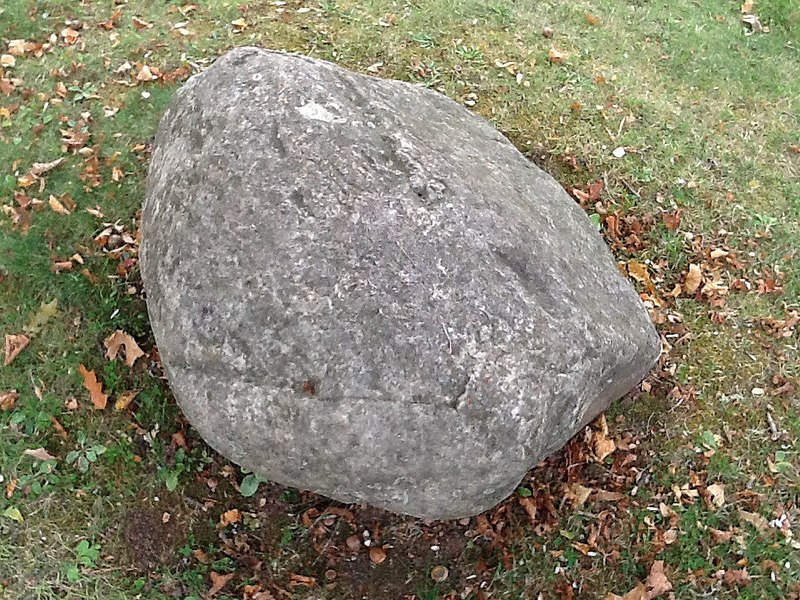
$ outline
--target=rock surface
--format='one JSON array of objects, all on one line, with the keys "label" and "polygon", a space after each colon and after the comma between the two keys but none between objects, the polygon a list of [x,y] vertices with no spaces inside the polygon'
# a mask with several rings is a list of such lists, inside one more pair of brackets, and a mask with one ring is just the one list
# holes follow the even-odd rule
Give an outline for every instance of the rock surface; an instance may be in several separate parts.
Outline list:
[{"label": "rock surface", "polygon": [[555,450],[645,375],[660,354],[660,341],[641,302],[586,215],[551,177],[532,164],[487,122],[438,93],[405,83],[366,77],[323,61],[244,47],[231,51],[178,90],[161,122],[151,166],[142,222],[142,269],[153,330],[172,389],[187,417],[209,444],[231,460],[277,482],[315,491],[344,502],[363,502],[424,518],[458,518],[485,511],[513,491],[530,467]]}]

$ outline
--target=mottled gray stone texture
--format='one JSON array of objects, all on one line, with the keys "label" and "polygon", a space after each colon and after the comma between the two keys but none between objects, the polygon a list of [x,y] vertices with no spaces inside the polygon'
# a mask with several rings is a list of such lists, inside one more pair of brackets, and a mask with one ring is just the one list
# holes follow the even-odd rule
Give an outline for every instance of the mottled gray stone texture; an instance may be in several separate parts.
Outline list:
[{"label": "mottled gray stone texture", "polygon": [[405,83],[363,76],[319,60],[245,47],[229,52],[179,89],[160,123],[142,218],[142,268],[152,326],[171,387],[186,416],[208,443],[231,460],[273,481],[318,492],[344,502],[362,502],[424,518],[457,518],[484,512],[512,492],[528,470],[640,381],[657,359],[661,344],[646,311],[589,219],[554,179],[529,162],[492,125],[438,93]]}]

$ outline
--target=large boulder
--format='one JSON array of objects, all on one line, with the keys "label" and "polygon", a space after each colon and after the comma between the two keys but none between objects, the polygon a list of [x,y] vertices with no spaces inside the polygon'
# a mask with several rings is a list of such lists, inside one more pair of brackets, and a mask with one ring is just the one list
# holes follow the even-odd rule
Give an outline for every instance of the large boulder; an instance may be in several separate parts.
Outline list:
[{"label": "large boulder", "polygon": [[458,518],[485,511],[513,491],[530,467],[560,446],[643,377],[658,358],[661,344],[645,309],[589,219],[554,179],[529,162],[492,125],[438,93],[410,84],[367,77],[319,60],[245,47],[227,53],[203,73],[191,78],[176,94],[162,120],[156,140],[142,220],[142,268],[152,326],[172,390],[190,422],[210,445],[233,461],[266,478],[348,502],[362,502],[425,518]]}]

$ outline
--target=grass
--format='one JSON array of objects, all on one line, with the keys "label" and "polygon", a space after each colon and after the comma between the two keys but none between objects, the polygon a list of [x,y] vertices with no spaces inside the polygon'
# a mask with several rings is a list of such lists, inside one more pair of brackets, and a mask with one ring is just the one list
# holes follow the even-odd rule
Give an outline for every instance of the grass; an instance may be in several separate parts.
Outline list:
[{"label": "grass", "polygon": [[[383,0],[273,3],[210,0],[196,5],[141,0],[123,4],[112,28],[104,28],[115,10],[111,3],[54,0],[7,0],[0,8],[3,54],[9,40],[58,41],[39,58],[28,52],[2,73],[13,89],[0,93],[0,203],[8,207],[0,217],[0,323],[3,334],[20,334],[43,304],[58,300],[58,309],[10,366],[0,367],[0,392],[17,390],[16,405],[0,412],[0,596],[11,598],[201,598],[221,575],[235,575],[215,597],[252,597],[258,590],[287,597],[395,597],[596,598],[628,592],[662,559],[676,598],[791,598],[800,579],[798,484],[800,359],[796,329],[781,329],[800,298],[800,13],[791,0],[761,0],[753,10],[771,31],[747,36],[736,1],[724,0],[656,2],[599,0],[525,2],[437,0],[406,4]],[[612,437],[636,442],[600,463],[589,461],[583,436],[534,471],[526,482],[539,509],[539,522],[529,523],[517,497],[488,514],[489,532],[475,518],[468,524],[427,524],[350,507],[355,517],[338,516],[319,539],[325,499],[264,483],[251,498],[236,489],[246,475],[204,446],[184,421],[161,377],[141,291],[134,244],[121,256],[94,242],[109,222],[135,234],[152,134],[168,100],[184,78],[233,45],[253,44],[310,54],[362,71],[432,86],[491,120],[532,160],[554,174],[569,191],[602,180],[599,200],[585,203],[620,261],[643,263],[654,285],[637,282],[643,295],[660,303],[653,312],[671,349],[642,390],[615,404],[607,415]],[[103,340],[117,329],[130,333],[149,354],[131,367],[105,359]],[[372,566],[363,547],[346,561],[345,538],[367,530],[389,545],[386,562]],[[93,411],[78,365],[94,371],[111,398],[109,408]],[[571,501],[564,487],[573,484],[624,493],[621,502]],[[695,263],[706,279],[698,294],[669,295]],[[15,192],[44,202],[30,210],[30,226],[14,225]],[[34,163],[67,159],[29,188],[18,184]],[[49,209],[48,199],[66,196],[76,205],[68,216]],[[61,149],[66,130],[89,135],[81,148]],[[435,584],[428,575],[435,563],[449,567],[449,579]],[[148,83],[135,80],[144,64],[166,76]],[[682,210],[678,230],[667,229],[662,214]],[[99,446],[106,450],[91,461],[65,460]],[[77,254],[83,262],[56,273],[52,266]],[[221,513],[240,510],[241,520],[220,528]],[[112,406],[122,394],[139,392],[123,411]],[[55,459],[41,461],[24,452],[44,447]],[[724,501],[716,506],[708,489],[724,484]],[[548,62],[551,46],[566,54],[563,63]],[[297,576],[315,577],[313,590]]]}]

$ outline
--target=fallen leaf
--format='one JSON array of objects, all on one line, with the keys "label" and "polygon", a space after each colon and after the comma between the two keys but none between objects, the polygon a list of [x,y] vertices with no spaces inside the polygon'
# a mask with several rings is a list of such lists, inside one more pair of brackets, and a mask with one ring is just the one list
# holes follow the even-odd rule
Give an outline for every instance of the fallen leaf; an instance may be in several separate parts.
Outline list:
[{"label": "fallen leaf", "polygon": [[653,290],[655,287],[650,277],[647,265],[643,263],[633,260],[628,260],[627,267],[628,273],[630,277],[639,282],[644,284],[648,290]]},{"label": "fallen leaf", "polygon": [[0,57],[0,66],[9,68],[14,67],[16,63],[16,59],[13,55],[9,54],[2,54]]},{"label": "fallen leaf", "polygon": [[594,432],[592,440],[592,447],[595,458],[597,462],[601,462],[616,450],[616,443],[611,439],[607,438],[605,433],[601,431],[597,432]]},{"label": "fallen leaf", "polygon": [[10,506],[3,511],[2,515],[5,517],[18,522],[21,523],[24,521],[23,517],[20,511],[16,507]]},{"label": "fallen leaf", "polygon": [[700,286],[703,281],[703,277],[701,269],[699,265],[693,263],[689,265],[689,268],[684,281],[684,290],[687,295],[693,295]]},{"label": "fallen leaf", "polygon": [[449,574],[447,567],[440,565],[435,565],[431,570],[430,577],[435,581],[440,583],[445,581],[448,578]]},{"label": "fallen leaf", "polygon": [[720,508],[724,505],[725,501],[725,485],[717,483],[711,485],[706,488],[710,496],[710,501],[715,507]]},{"label": "fallen leaf", "polygon": [[242,518],[241,512],[237,509],[234,508],[223,513],[220,517],[219,525],[222,527],[232,524],[241,522]]},{"label": "fallen leaf", "polygon": [[50,454],[42,447],[35,449],[26,449],[23,454],[43,461],[50,460],[54,460],[57,458]]},{"label": "fallen leaf", "polygon": [[212,583],[211,587],[206,594],[209,596],[213,596],[220,592],[224,587],[235,575],[235,573],[229,573],[224,575],[211,571],[210,576]]},{"label": "fallen leaf", "polygon": [[723,576],[723,582],[730,587],[737,586],[743,587],[748,585],[751,579],[746,569],[736,570],[731,569],[726,571]]},{"label": "fallen leaf", "polygon": [[760,514],[739,510],[738,513],[739,517],[744,521],[754,526],[757,530],[762,531],[766,531],[769,527],[768,521],[762,516]]},{"label": "fallen leaf", "polygon": [[563,63],[566,58],[566,54],[552,46],[549,51],[548,56],[550,63],[554,64],[558,64]]},{"label": "fallen leaf", "polygon": [[673,586],[664,573],[664,560],[654,561],[644,585],[648,588],[647,593],[647,600],[650,600],[672,590]]},{"label": "fallen leaf", "polygon": [[121,330],[117,330],[105,339],[104,344],[107,350],[106,354],[106,358],[110,360],[115,360],[121,348],[125,355],[125,363],[128,367],[132,367],[135,362],[145,354],[138,345],[133,337]]},{"label": "fallen leaf", "polygon": [[678,208],[672,213],[662,213],[662,220],[667,228],[672,231],[676,230],[680,227],[682,214],[682,209]]},{"label": "fallen leaf", "polygon": [[239,32],[247,27],[247,23],[245,19],[243,18],[239,18],[231,22],[231,26],[232,24]]},{"label": "fallen leaf", "polygon": [[570,483],[565,485],[565,497],[572,501],[576,508],[580,507],[587,501],[593,490],[590,488],[577,483]]},{"label": "fallen leaf", "polygon": [[369,555],[370,559],[373,564],[380,564],[385,561],[386,557],[386,553],[384,549],[378,546],[372,546],[369,551]]},{"label": "fallen leaf", "polygon": [[30,340],[27,336],[21,334],[17,335],[7,335],[5,337],[5,360],[4,362],[5,366],[10,365],[13,361],[24,349],[29,344]]},{"label": "fallen leaf", "polygon": [[741,7],[740,12],[743,14],[751,13],[754,5],[754,0],[745,0]]},{"label": "fallen leaf", "polygon": [[518,500],[523,509],[525,510],[531,523],[532,524],[536,524],[536,520],[537,508],[536,503],[529,497],[519,497]]},{"label": "fallen leaf", "polygon": [[114,405],[115,410],[120,411],[126,410],[138,394],[138,391],[127,391],[120,394]]},{"label": "fallen leaf", "polygon": [[622,493],[618,492],[613,492],[601,489],[594,491],[592,498],[593,500],[598,501],[616,502],[626,497],[626,495]]},{"label": "fallen leaf", "polygon": [[137,29],[149,29],[153,27],[153,24],[145,21],[137,16],[132,17],[132,22]]},{"label": "fallen leaf", "polygon": [[15,389],[10,391],[0,392],[0,410],[7,411],[12,410],[19,396]]},{"label": "fallen leaf", "polygon": [[64,215],[70,215],[71,213],[54,195],[50,195],[48,203],[51,209],[55,212]]},{"label": "fallen leaf", "polygon": [[712,528],[708,530],[711,534],[712,540],[715,545],[726,543],[732,539],[734,535],[734,531],[724,531]]},{"label": "fallen leaf", "polygon": [[102,392],[102,383],[98,381],[94,371],[88,371],[81,363],[79,366],[79,371],[83,379],[83,386],[89,391],[91,401],[95,409],[103,410],[107,404],[108,395]]},{"label": "fallen leaf", "polygon": [[30,334],[36,334],[40,332],[50,319],[58,314],[57,303],[57,299],[55,299],[49,303],[42,303],[39,309],[36,313],[32,314],[28,324],[23,329]]},{"label": "fallen leaf", "polygon": [[664,534],[663,538],[665,544],[669,545],[673,543],[677,540],[678,536],[678,530],[673,528],[668,530]]}]

